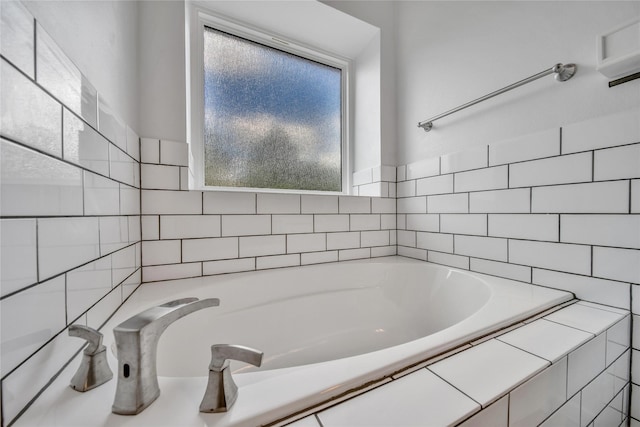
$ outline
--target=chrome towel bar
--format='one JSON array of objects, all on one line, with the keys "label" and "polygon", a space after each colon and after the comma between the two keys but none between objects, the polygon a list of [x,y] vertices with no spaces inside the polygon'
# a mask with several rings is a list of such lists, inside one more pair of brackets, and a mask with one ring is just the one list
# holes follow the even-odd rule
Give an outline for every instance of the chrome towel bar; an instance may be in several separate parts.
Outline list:
[{"label": "chrome towel bar", "polygon": [[418,123],[418,126],[428,132],[433,128],[433,121],[437,120],[462,110],[506,92],[531,82],[548,75],[553,74],[557,81],[562,82],[569,80],[575,74],[577,67],[575,64],[563,64],[559,63],[550,68],[498,90],[438,115]]}]

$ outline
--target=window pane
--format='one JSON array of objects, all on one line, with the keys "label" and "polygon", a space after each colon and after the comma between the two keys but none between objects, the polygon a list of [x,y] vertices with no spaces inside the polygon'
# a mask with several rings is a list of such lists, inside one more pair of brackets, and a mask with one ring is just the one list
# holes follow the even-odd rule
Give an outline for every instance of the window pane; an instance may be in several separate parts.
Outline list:
[{"label": "window pane", "polygon": [[341,127],[341,70],[206,27],[204,37],[204,127],[205,185],[331,191],[342,191]]}]

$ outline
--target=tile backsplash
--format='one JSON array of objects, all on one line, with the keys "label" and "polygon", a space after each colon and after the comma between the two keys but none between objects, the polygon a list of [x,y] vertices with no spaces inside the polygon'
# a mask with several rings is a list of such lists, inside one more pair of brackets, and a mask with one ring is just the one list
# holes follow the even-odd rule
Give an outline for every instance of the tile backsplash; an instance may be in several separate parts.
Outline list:
[{"label": "tile backsplash", "polygon": [[105,100],[23,6],[20,2],[3,2],[1,10],[2,21],[0,115],[1,199],[0,207],[1,259],[1,284],[0,291],[1,329],[2,426],[9,425],[84,345],[83,341],[67,336],[69,324],[82,324],[98,329],[141,282],[141,254],[139,138],[109,107]]}]

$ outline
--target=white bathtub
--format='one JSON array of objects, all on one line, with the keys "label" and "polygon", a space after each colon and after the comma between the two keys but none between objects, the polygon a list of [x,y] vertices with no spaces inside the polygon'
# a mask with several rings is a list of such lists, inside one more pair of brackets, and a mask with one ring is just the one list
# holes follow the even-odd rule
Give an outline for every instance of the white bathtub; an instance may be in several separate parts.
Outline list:
[{"label": "white bathtub", "polygon": [[[54,405],[69,415],[59,425],[109,425],[161,426],[166,425],[256,426],[270,423],[360,387],[573,298],[569,293],[398,257],[376,259],[144,284],[126,303],[103,330],[107,347],[113,343],[112,328],[127,318],[149,307],[182,297],[219,298],[222,304],[189,315],[169,327],[159,342],[158,368],[161,397],[138,416],[119,416],[110,413],[116,379],[82,396],[70,390],[60,392],[85,408],[78,412],[62,395]],[[264,351],[263,365],[259,369],[238,363],[232,365],[240,392],[235,406],[227,414],[202,414],[197,410],[206,386],[211,344],[243,344]],[[114,370],[118,363],[110,353],[108,362]]]}]

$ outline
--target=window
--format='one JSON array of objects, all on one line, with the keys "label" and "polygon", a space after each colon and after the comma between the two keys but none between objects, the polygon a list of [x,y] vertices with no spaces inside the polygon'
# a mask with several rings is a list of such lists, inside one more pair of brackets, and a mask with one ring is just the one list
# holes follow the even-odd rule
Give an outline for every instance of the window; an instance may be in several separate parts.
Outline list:
[{"label": "window", "polygon": [[346,172],[346,140],[345,102],[347,62],[299,47],[252,30],[245,32],[236,28],[205,20],[201,25],[202,37],[202,145],[202,182],[205,187],[222,187],[236,189],[273,189],[287,191],[343,192]]}]

